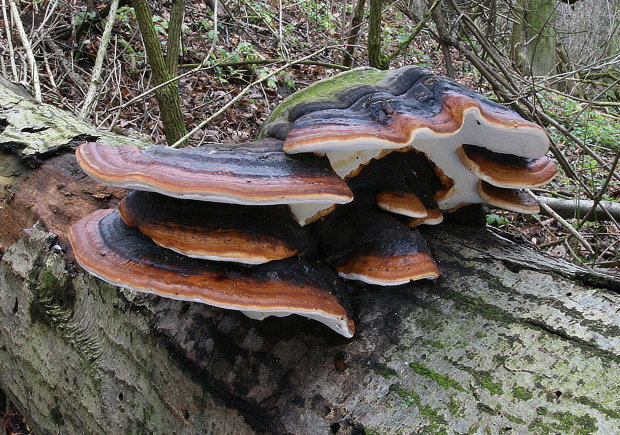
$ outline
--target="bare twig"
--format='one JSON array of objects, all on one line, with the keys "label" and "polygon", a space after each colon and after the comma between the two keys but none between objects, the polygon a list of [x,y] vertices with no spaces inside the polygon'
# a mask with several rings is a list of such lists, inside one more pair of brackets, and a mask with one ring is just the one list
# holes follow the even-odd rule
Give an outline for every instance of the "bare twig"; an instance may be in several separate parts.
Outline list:
[{"label": "bare twig", "polygon": [[532,104],[528,101],[524,99],[522,101],[525,106],[529,109],[544,123],[554,127],[565,136],[576,144],[580,148],[584,150],[588,156],[589,156],[605,169],[611,172],[613,177],[620,181],[620,174],[614,173],[606,162],[579,138],[567,129],[559,122]]},{"label": "bare twig", "polygon": [[[289,62],[285,59],[279,58],[267,58],[265,59],[251,59],[239,61],[226,62],[224,61],[217,63],[217,66],[222,68],[229,67],[235,68],[247,66],[284,63]],[[313,61],[303,61],[295,63],[298,65],[320,66],[328,68],[343,70],[349,70],[350,68],[346,66],[329,62]],[[213,68],[215,65],[207,65],[209,64],[204,62],[199,64],[183,64],[182,68],[193,68],[206,69]],[[338,49],[338,47],[333,47],[334,49]]]},{"label": "bare twig", "polygon": [[15,2],[15,0],[8,0],[12,16],[14,26],[15,26],[18,32],[25,51],[27,56],[31,73],[32,83],[34,91],[34,98],[38,101],[42,101],[42,97],[41,88],[37,65],[33,50],[21,20],[19,11]]},{"label": "bare twig", "polygon": [[52,51],[71,79],[75,85],[75,89],[81,93],[88,88],[88,85],[81,76],[76,73],[74,69],[74,65],[70,62],[72,58],[65,55],[57,44],[50,38],[45,38],[45,45]]},{"label": "bare twig", "polygon": [[261,83],[278,74],[291,66],[303,61],[310,59],[323,51],[333,47],[324,47],[300,59],[291,61],[246,86],[242,91],[216,112],[203,121],[182,138],[170,146],[173,148],[179,147],[178,146],[194,134],[213,121],[217,117],[223,113],[240,99],[254,87]]},{"label": "bare twig", "polygon": [[5,26],[5,33],[7,41],[7,45],[11,67],[12,76],[13,80],[18,80],[18,74],[16,65],[15,60],[14,49],[13,45],[12,40],[11,30],[8,17],[7,15],[6,0],[2,0],[2,13]]},{"label": "bare twig", "polygon": [[573,261],[584,266],[586,266],[585,265],[581,257],[579,256],[568,242],[568,238],[566,238],[563,244],[564,246],[571,255],[573,259]]},{"label": "bare twig", "polygon": [[87,118],[95,105],[100,91],[100,80],[103,67],[103,63],[107,53],[107,47],[109,43],[113,26],[115,21],[119,0],[112,0],[104,31],[100,41],[96,59],[92,72],[91,79],[88,91],[81,109],[79,115],[83,119]]},{"label": "bare twig", "polygon": [[201,64],[183,65],[183,67],[187,67],[192,66],[192,69],[176,76],[161,84],[147,90],[124,103],[109,109],[117,112],[109,128],[115,127],[123,109],[138,101],[143,99],[159,88],[173,82],[195,74],[200,71],[212,69],[218,67],[236,67],[254,65],[270,65],[282,63],[287,63],[287,65],[311,65],[322,66],[330,68],[345,70],[350,69],[341,65],[315,61],[300,60],[290,63],[283,59],[261,59],[233,62],[223,62],[209,63],[206,58]]},{"label": "bare twig", "polygon": [[389,57],[390,62],[398,56],[403,50],[407,48],[416,37],[419,33],[426,25],[427,21],[431,18],[433,12],[442,2],[442,0],[436,0],[423,15],[421,20],[419,22],[415,27],[406,40],[400,43],[396,49]]},{"label": "bare twig", "polygon": [[[34,35],[38,35],[38,39],[37,37],[32,45],[35,47],[40,43],[43,37],[44,33],[42,31],[48,22],[50,18],[55,16],[54,12],[60,3],[61,3],[59,0],[48,3],[44,16],[43,21],[42,19],[37,28],[33,33]],[[49,27],[53,27],[52,23]]]},{"label": "bare twig", "polygon": [[527,194],[538,203],[541,208],[545,211],[545,213],[553,217],[566,228],[568,232],[576,238],[589,253],[594,254],[594,251],[592,247],[575,228],[546,204],[542,201],[529,189],[524,189]]},{"label": "bare twig", "polygon": [[281,34],[273,28],[273,27],[263,16],[260,12],[255,9],[251,2],[245,0],[241,0],[243,4],[244,4],[258,17],[262,20],[266,27],[278,41],[278,44],[282,51],[283,57],[288,58],[290,54],[288,48],[285,43],[285,41],[281,38]]},{"label": "bare twig", "polygon": [[[620,149],[616,153],[614,161],[607,176],[599,190],[596,195],[593,199],[593,204],[589,210],[577,226],[577,229],[581,228],[590,218],[597,210],[601,204],[601,200],[617,168],[620,156]],[[609,217],[611,219],[618,225],[613,216],[607,209],[606,207],[600,207]]]}]

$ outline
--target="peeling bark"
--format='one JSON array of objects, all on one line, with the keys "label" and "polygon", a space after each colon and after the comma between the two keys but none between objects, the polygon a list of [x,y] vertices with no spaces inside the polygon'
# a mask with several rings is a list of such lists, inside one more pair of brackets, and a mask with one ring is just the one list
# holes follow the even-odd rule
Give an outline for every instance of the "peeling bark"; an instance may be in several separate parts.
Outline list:
[{"label": "peeling bark", "polygon": [[36,167],[47,158],[64,152],[77,141],[96,139],[105,143],[116,144],[120,143],[131,144],[144,147],[149,145],[138,139],[117,135],[102,131],[56,107],[43,103],[39,103],[23,95],[18,95],[7,88],[4,79],[0,84],[0,150],[9,150],[15,153],[21,160],[24,165],[32,168]]},{"label": "peeling bark", "polygon": [[[58,213],[44,214],[48,203],[63,204],[62,198],[71,198],[62,211],[67,220],[89,212],[88,207],[104,207],[107,198],[92,196],[101,187],[87,178],[71,178],[72,156],[60,155],[33,169],[3,170],[2,184],[11,183],[12,202],[3,204],[1,223],[4,256],[0,262],[0,387],[24,414],[37,433],[178,433],[292,434],[329,433],[500,433],[615,433],[620,422],[617,391],[620,383],[620,320],[618,316],[620,282],[537,252],[533,247],[495,230],[444,224],[422,230],[443,275],[436,281],[386,288],[349,284],[354,299],[357,333],[353,339],[344,339],[320,324],[294,316],[256,321],[234,312],[120,290],[91,277],[74,264],[63,240],[65,228],[56,222]],[[37,189],[43,189],[32,207],[13,207]],[[15,156],[1,154],[2,168],[14,168]],[[30,225],[35,219],[41,222],[17,239],[18,227]],[[50,172],[69,177],[62,189],[53,188],[59,181]],[[13,218],[22,223],[3,230]],[[54,227],[58,237],[42,229]]]}]

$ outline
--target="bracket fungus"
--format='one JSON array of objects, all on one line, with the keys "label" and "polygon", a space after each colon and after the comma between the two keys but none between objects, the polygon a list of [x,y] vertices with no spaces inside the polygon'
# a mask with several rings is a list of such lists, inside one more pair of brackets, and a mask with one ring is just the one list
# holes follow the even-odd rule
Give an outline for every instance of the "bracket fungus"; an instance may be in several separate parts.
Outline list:
[{"label": "bracket fungus", "polygon": [[[514,112],[447,78],[437,76],[422,68],[412,66],[390,71],[379,71],[367,68],[337,76],[331,85],[318,83],[301,92],[291,104],[276,112],[278,119],[268,119],[258,137],[273,136],[284,140],[284,149],[288,154],[307,153],[318,153],[326,155],[335,171],[346,180],[357,175],[366,164],[374,159],[380,159],[392,152],[410,147],[424,154],[441,171],[441,175],[454,181],[451,188],[436,195],[436,202],[440,210],[453,211],[464,204],[485,203],[494,199],[494,195],[480,196],[480,174],[471,170],[472,164],[463,164],[458,151],[464,144],[484,148],[486,157],[501,166],[502,154],[527,159],[528,163],[520,166],[519,187],[535,187],[550,180],[556,172],[553,163],[541,179],[532,180],[527,174],[541,166],[549,147],[549,141],[545,131],[539,126],[524,119]],[[324,208],[302,205],[291,207],[300,222],[310,223],[324,214]],[[322,97],[321,87],[330,89],[327,99]],[[489,182],[500,188],[504,180],[499,171],[500,183]],[[532,212],[531,207],[524,207],[524,211]],[[305,99],[313,99],[312,104],[307,104]],[[517,209],[519,204],[513,204],[513,209]]]},{"label": "bracket fungus", "polygon": [[296,314],[321,322],[346,337],[353,336],[355,328],[347,296],[350,281],[383,286],[401,285],[418,279],[436,279],[440,272],[415,225],[441,223],[444,212],[482,203],[524,213],[535,213],[539,208],[520,188],[538,187],[550,181],[558,170],[547,156],[549,141],[544,129],[458,83],[414,66],[391,71],[360,68],[317,83],[291,96],[275,109],[260,130],[256,142],[233,145],[217,144],[185,149],[117,147],[91,142],[80,145],[76,156],[83,170],[101,183],[132,189],[116,211],[99,211],[75,223],[69,234],[77,260],[87,271],[115,285],[172,298],[238,310],[255,319]]},{"label": "bracket fungus", "polygon": [[234,145],[220,144],[204,147],[174,149],[160,145],[145,149],[134,146],[104,146],[95,142],[86,143],[79,147],[76,153],[79,164],[86,173],[101,183],[117,187],[155,192],[177,198],[247,205],[264,205],[306,203],[333,204],[351,202],[353,196],[345,182],[332,171],[328,162],[321,157],[308,154],[293,158],[282,151],[282,141],[270,139],[258,142]]},{"label": "bracket fungus", "polygon": [[190,257],[218,261],[229,261],[247,264],[262,264],[271,261],[305,254],[308,249],[309,242],[301,226],[288,214],[283,206],[243,206],[232,204],[177,199],[150,192],[134,191],[127,194],[118,207],[123,220],[128,226],[136,228],[159,245]]},{"label": "bracket fungus", "polygon": [[180,300],[199,302],[222,308],[238,310],[252,318],[259,319],[269,316],[283,316],[297,314],[320,321],[346,337],[351,337],[355,331],[353,322],[344,307],[342,285],[335,274],[328,269],[318,267],[298,259],[286,259],[248,268],[234,263],[228,264],[193,259],[156,245],[150,238],[125,224],[116,210],[99,210],[76,222],[70,229],[70,241],[75,250],[77,261],[92,274],[112,284],[143,292]]}]

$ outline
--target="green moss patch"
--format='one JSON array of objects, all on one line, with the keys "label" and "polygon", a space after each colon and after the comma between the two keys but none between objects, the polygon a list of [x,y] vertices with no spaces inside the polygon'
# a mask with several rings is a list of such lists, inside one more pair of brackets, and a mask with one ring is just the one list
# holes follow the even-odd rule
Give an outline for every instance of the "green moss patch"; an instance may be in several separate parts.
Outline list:
[{"label": "green moss patch", "polygon": [[412,370],[419,375],[433,380],[446,389],[450,388],[454,388],[460,391],[466,391],[457,381],[446,375],[438,373],[426,366],[421,364],[415,363],[410,363],[409,365]]},{"label": "green moss patch", "polygon": [[415,405],[418,409],[420,413],[429,423],[422,431],[421,433],[429,433],[438,434],[447,433],[445,429],[447,422],[444,417],[440,414],[438,410],[428,405],[424,405],[419,394],[414,391],[408,390],[396,384],[390,385],[390,390],[401,398],[406,406],[410,406]]},{"label": "green moss patch", "polygon": [[525,388],[520,386],[517,386],[513,388],[512,393],[513,397],[514,397],[519,400],[525,401],[529,400],[533,397],[533,393],[529,390]]},{"label": "green moss patch", "polygon": [[[579,416],[566,412],[560,412],[550,413],[545,414],[545,418],[537,418],[527,427],[532,433],[547,434],[557,434],[555,433],[582,435],[598,433],[598,428],[594,418],[587,414]],[[552,419],[556,421],[548,421]]]}]

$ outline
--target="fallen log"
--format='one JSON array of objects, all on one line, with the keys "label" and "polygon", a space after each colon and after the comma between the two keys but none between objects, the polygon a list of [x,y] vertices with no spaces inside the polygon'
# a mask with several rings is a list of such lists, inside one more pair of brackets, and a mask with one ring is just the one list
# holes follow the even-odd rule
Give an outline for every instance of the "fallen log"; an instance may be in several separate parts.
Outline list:
[{"label": "fallen log", "polygon": [[77,171],[71,150],[73,135],[47,159],[40,159],[38,168],[25,167],[12,152],[0,154],[0,179],[5,187],[0,214],[0,244],[3,254],[0,264],[0,386],[37,433],[293,433],[452,433],[513,431],[517,433],[614,433],[620,422],[617,393],[620,375],[619,281],[542,254],[526,243],[496,230],[444,224],[422,230],[442,273],[438,280],[388,288],[348,284],[353,295],[357,332],[353,339],[344,339],[322,325],[295,316],[255,321],[240,314],[193,303],[174,301],[115,288],[83,272],[74,262],[66,238],[67,224],[97,208],[113,206],[122,193],[106,190]]}]

